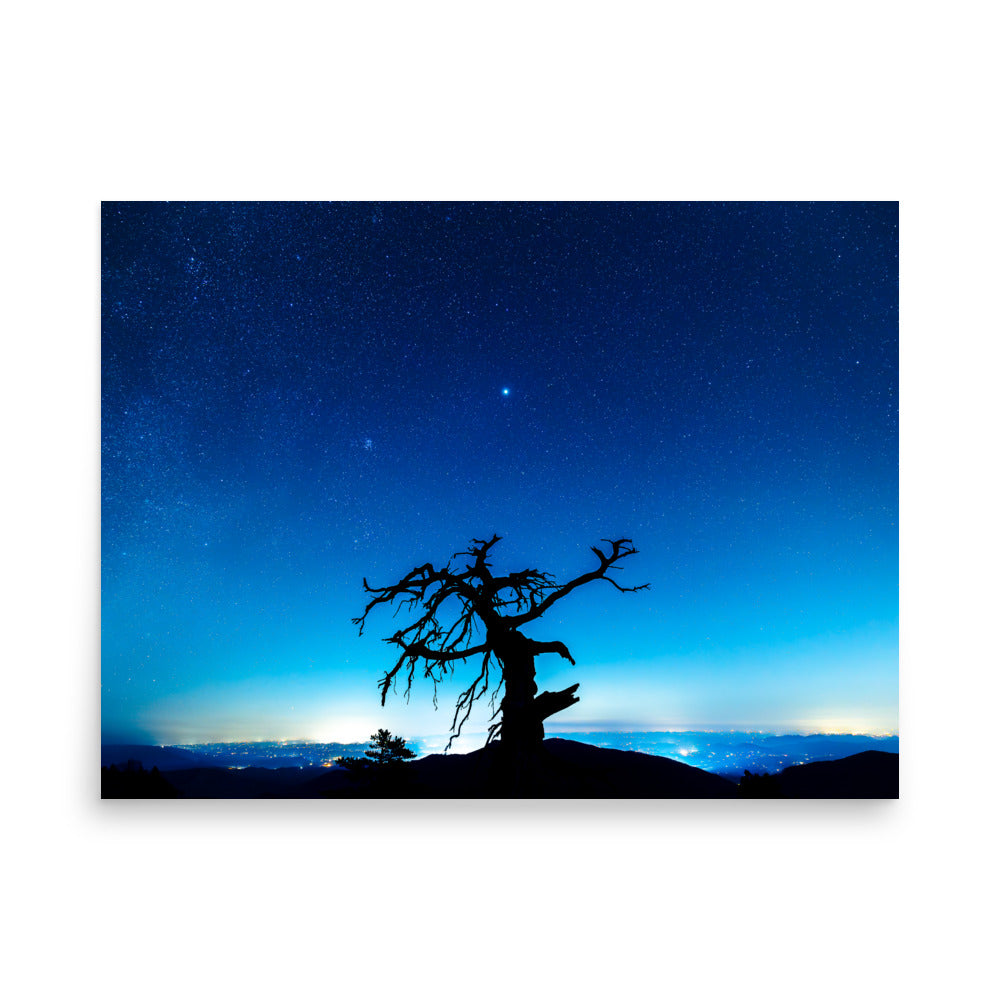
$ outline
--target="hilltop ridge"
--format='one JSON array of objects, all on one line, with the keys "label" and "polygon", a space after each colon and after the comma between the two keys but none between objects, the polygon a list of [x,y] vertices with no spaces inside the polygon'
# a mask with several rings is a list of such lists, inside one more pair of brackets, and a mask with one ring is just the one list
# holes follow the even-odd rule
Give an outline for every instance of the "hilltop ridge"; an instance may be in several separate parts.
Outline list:
[{"label": "hilltop ridge", "polygon": [[[835,761],[821,761],[790,767],[775,775],[749,776],[742,788],[733,780],[669,758],[626,750],[604,748],[557,737],[547,739],[531,765],[514,778],[505,769],[495,743],[467,754],[433,754],[386,771],[356,776],[339,767],[248,767],[188,766],[167,770],[162,779],[182,798],[485,798],[508,797],[547,798],[663,798],[809,797],[898,798],[898,754],[870,750]],[[102,780],[102,797],[147,797],[143,786],[130,796],[118,774],[114,781]],[[106,768],[101,779],[110,777]]]}]

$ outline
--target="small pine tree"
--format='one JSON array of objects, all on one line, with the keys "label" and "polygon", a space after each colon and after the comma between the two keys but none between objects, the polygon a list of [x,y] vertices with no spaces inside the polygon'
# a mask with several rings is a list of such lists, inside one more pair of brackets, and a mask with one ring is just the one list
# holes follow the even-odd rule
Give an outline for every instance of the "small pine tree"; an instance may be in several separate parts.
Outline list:
[{"label": "small pine tree", "polygon": [[375,766],[379,766],[393,764],[413,758],[417,755],[405,746],[405,740],[401,737],[393,737],[387,729],[379,729],[376,734],[372,734],[370,738],[372,745],[365,753]]},{"label": "small pine tree", "polygon": [[349,757],[340,757],[335,760],[338,765],[356,772],[370,768],[383,770],[393,765],[397,765],[416,756],[415,752],[406,747],[404,738],[392,736],[388,729],[380,729],[370,736],[370,746],[365,752],[365,758]]}]

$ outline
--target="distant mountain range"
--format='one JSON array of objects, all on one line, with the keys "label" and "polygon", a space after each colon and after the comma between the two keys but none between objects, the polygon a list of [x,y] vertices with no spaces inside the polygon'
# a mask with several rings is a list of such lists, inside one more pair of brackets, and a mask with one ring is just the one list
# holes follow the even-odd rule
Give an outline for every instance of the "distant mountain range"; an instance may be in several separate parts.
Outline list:
[{"label": "distant mountain range", "polygon": [[[877,737],[844,734],[788,735],[742,732],[586,732],[557,734],[567,739],[609,749],[624,750],[665,757],[738,781],[744,771],[772,773],[794,765],[841,758],[869,750],[899,753],[899,736]],[[142,762],[147,769],[157,766],[161,771],[204,766],[273,768],[290,767],[312,767],[330,765],[338,756],[362,756],[368,743],[315,743],[307,741],[276,741],[245,743],[221,743],[178,746],[102,745],[102,766],[125,764],[130,759]],[[412,740],[407,743],[420,757],[428,756],[423,742]]]},{"label": "distant mountain range", "polygon": [[899,736],[878,737],[850,734],[781,735],[740,731],[726,732],[689,731],[685,732],[635,732],[631,733],[581,732],[561,734],[571,739],[602,747],[630,750],[671,758],[738,781],[745,771],[774,773],[788,767],[820,760],[833,760],[870,750],[899,754]]},{"label": "distant mountain range", "polygon": [[157,746],[129,744],[101,745],[102,768],[115,764],[120,768],[130,760],[141,762],[148,770],[155,766],[161,771],[199,767],[276,768],[325,766],[341,756],[362,756],[369,743],[314,743],[303,741],[264,742],[247,743],[221,743],[186,746]]}]

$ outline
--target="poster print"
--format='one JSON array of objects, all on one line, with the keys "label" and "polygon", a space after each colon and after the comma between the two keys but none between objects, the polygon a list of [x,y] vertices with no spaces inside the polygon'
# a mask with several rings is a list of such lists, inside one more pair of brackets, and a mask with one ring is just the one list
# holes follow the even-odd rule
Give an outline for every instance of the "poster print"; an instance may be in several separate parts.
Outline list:
[{"label": "poster print", "polygon": [[895,798],[898,794],[898,205],[894,203],[368,203],[104,203],[102,207],[102,797]]}]

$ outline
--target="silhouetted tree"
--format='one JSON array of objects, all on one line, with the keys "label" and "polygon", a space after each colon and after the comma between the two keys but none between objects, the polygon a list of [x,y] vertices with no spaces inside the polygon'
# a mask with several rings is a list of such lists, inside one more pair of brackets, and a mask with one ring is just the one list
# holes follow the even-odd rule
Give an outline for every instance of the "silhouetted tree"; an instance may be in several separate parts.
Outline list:
[{"label": "silhouetted tree", "polygon": [[376,766],[383,765],[388,765],[414,758],[416,753],[406,747],[404,737],[393,737],[387,729],[381,728],[371,736],[372,746],[364,753]]},{"label": "silhouetted tree", "polygon": [[359,771],[369,767],[379,767],[384,768],[414,758],[417,753],[407,748],[403,737],[393,737],[389,730],[382,728],[370,736],[371,746],[364,751],[366,758],[348,757],[337,757],[335,763],[352,771]]},{"label": "silhouetted tree", "polygon": [[649,586],[623,587],[608,575],[624,559],[637,553],[630,539],[604,540],[611,550],[591,547],[599,566],[561,585],[551,575],[533,568],[495,577],[488,555],[500,538],[496,534],[488,541],[473,539],[469,549],[452,555],[452,561],[464,557],[464,568],[452,568],[451,560],[438,570],[429,563],[416,567],[396,583],[383,587],[372,587],[364,580],[365,592],[373,595],[361,616],[352,620],[362,634],[369,612],[384,604],[420,613],[415,621],[383,640],[401,649],[399,659],[380,681],[382,705],[401,672],[405,675],[407,699],[418,667],[433,683],[436,706],[438,682],[459,663],[474,657],[481,657],[478,673],[457,699],[448,746],[459,735],[474,703],[489,690],[491,662],[499,664],[500,676],[491,699],[492,705],[502,686],[503,694],[486,742],[498,737],[502,748],[515,753],[531,753],[544,739],[543,720],[577,702],[577,683],[559,692],[537,693],[534,661],[537,654],[553,652],[576,664],[565,644],[558,641],[543,642],[526,637],[520,629],[544,614],[554,604],[584,584],[603,579],[622,592],[635,592]]}]

